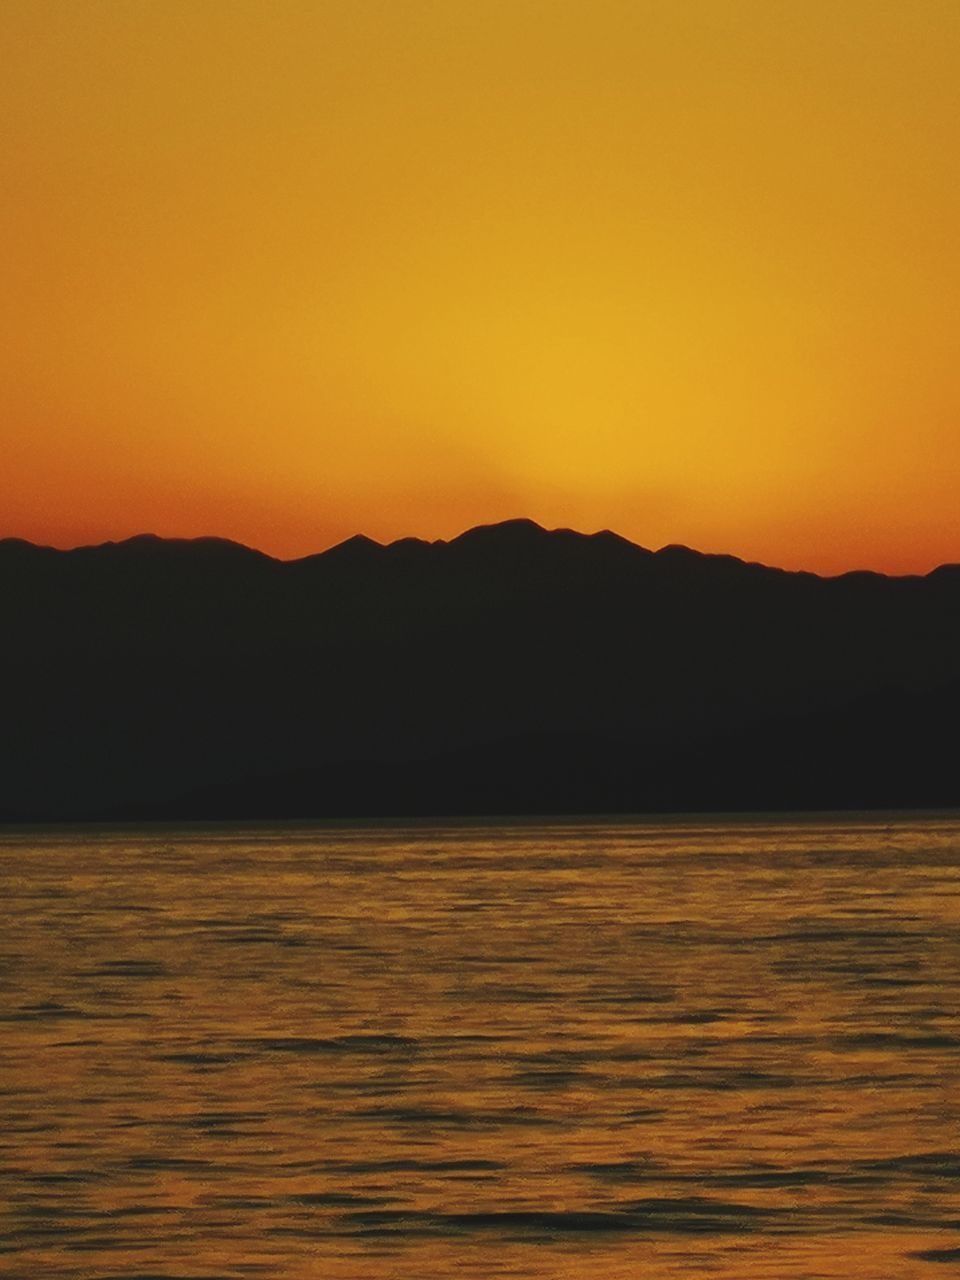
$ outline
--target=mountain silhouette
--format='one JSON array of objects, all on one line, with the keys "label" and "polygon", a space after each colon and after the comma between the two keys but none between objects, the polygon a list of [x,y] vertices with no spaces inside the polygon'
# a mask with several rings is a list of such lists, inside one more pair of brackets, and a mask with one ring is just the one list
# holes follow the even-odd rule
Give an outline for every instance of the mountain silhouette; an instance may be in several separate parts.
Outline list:
[{"label": "mountain silhouette", "polygon": [[951,806],[960,804],[960,566],[944,566],[923,577],[890,577],[866,572],[823,578],[671,546],[652,553],[611,532],[584,535],[518,520],[471,529],[450,541],[400,540],[384,546],[360,535],[317,555],[285,562],[222,539],[170,540],[147,536],[64,552],[13,539],[0,541],[2,732],[0,736],[0,818],[7,820],[563,813]]}]

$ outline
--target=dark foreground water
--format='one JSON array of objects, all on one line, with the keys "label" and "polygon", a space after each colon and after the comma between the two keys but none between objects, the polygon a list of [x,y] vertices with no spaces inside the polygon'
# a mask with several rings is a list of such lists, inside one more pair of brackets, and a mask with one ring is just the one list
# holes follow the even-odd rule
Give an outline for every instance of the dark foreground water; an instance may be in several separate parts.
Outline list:
[{"label": "dark foreground water", "polygon": [[279,828],[10,834],[0,837],[0,1250],[0,1272],[11,1277],[266,1277],[270,1280],[495,1277],[905,1280],[958,1273],[960,1256],[960,820],[876,819],[338,829]]}]

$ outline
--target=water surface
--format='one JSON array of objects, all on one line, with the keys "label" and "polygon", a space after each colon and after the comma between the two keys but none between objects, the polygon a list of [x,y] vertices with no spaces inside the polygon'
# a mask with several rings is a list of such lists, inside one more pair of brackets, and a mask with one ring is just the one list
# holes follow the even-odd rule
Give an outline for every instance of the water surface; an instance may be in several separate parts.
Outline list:
[{"label": "water surface", "polygon": [[757,1280],[908,1279],[956,1273],[960,1253],[960,819],[874,818],[682,822],[10,832],[0,838],[0,1183],[0,1269],[16,1277],[423,1280],[457,1276]]}]

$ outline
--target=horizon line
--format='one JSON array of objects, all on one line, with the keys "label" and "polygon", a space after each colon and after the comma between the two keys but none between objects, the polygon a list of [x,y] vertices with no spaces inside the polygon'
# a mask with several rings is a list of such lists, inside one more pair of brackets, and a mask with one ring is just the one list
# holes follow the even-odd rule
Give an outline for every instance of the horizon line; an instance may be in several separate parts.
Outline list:
[{"label": "horizon line", "polygon": [[731,561],[747,566],[795,576],[806,576],[828,581],[854,576],[868,576],[895,580],[926,579],[941,570],[960,568],[960,561],[941,561],[926,572],[892,573],[866,568],[855,568],[833,573],[822,573],[808,569],[789,569],[763,561],[744,558],[733,553],[704,551],[684,543],[671,542],[654,549],[646,546],[608,528],[585,532],[566,526],[548,528],[529,517],[515,517],[471,526],[451,537],[431,539],[408,534],[388,541],[381,541],[361,532],[357,532],[316,551],[289,557],[276,556],[246,542],[216,534],[203,534],[188,536],[164,535],[146,531],[119,538],[61,546],[33,541],[16,535],[0,535],[0,547],[6,544],[19,544],[36,550],[68,555],[75,552],[92,551],[140,543],[197,544],[216,544],[233,547],[278,564],[291,565],[322,557],[351,545],[366,545],[384,550],[403,544],[415,543],[427,547],[451,545],[469,536],[487,531],[523,528],[548,537],[568,535],[585,539],[605,538],[613,539],[647,555],[655,556],[668,552],[682,552],[706,559]]}]

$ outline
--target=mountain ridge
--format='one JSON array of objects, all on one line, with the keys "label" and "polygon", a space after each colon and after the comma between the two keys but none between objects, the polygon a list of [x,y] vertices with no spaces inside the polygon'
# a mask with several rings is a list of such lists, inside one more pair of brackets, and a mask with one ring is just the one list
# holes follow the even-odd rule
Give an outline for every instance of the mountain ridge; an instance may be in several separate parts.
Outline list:
[{"label": "mountain ridge", "polygon": [[0,817],[45,820],[133,814],[140,816],[358,816],[403,812],[637,811],[734,807],[960,804],[960,751],[951,724],[960,721],[960,566],[943,565],[925,575],[886,576],[862,570],[824,578],[672,545],[652,552],[608,531],[585,535],[517,520],[468,530],[450,541],[348,539],[318,554],[285,562],[226,539],[166,540],[152,535],[64,551],[8,539],[0,543],[0,695],[5,733],[0,736]]},{"label": "mountain ridge", "polygon": [[592,542],[614,543],[643,555],[718,561],[785,574],[814,577],[824,581],[855,577],[876,577],[896,580],[925,578],[951,571],[960,571],[960,562],[944,562],[923,573],[892,574],[865,568],[848,569],[831,575],[805,569],[788,569],[724,552],[705,552],[682,543],[669,543],[655,549],[647,548],[610,529],[584,533],[563,526],[549,529],[528,518],[520,517],[473,526],[448,539],[427,539],[407,535],[384,543],[360,531],[318,551],[287,558],[275,556],[242,542],[220,536],[170,537],[146,532],[119,539],[60,548],[14,536],[0,538],[0,556],[8,551],[40,552],[58,556],[70,556],[158,549],[183,552],[198,551],[242,554],[279,565],[296,565],[361,551],[372,553],[460,546],[492,537],[504,541],[510,537],[570,538]]}]

